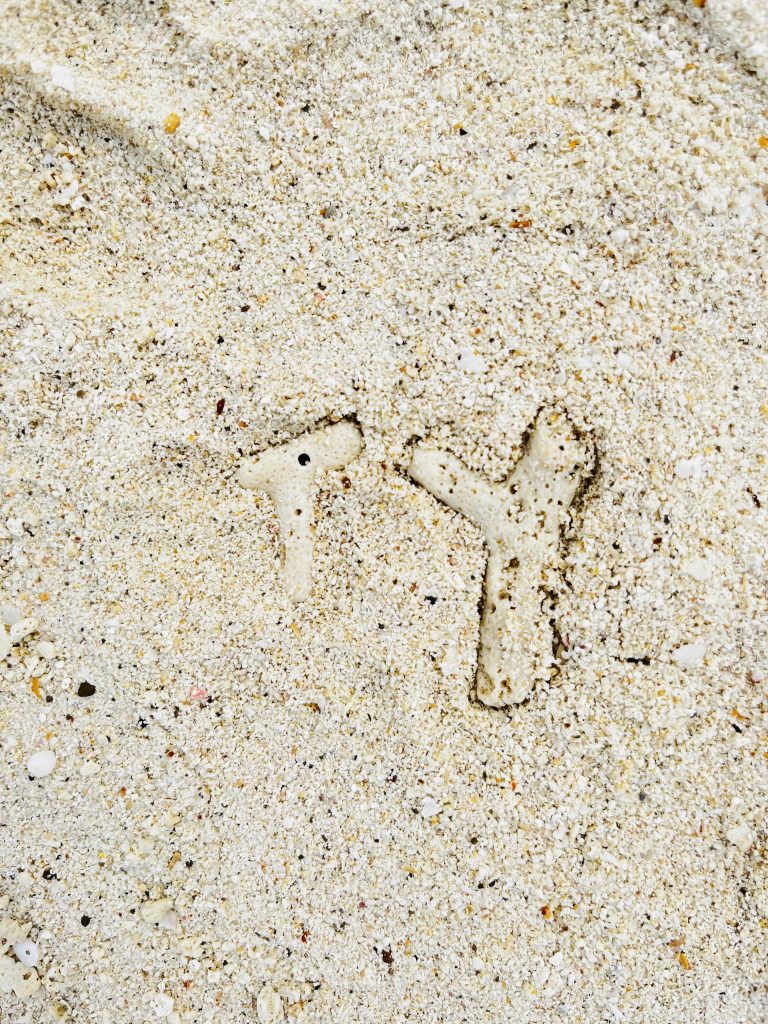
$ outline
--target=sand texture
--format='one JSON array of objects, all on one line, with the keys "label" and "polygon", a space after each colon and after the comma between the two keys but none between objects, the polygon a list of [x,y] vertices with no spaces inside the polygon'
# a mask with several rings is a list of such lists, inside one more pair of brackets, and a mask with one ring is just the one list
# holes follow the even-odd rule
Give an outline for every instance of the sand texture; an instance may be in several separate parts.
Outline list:
[{"label": "sand texture", "polygon": [[4,1024],[557,1024],[758,1024],[768,1017],[768,24],[765,4],[728,0],[256,2],[241,0],[0,0],[0,1021]]}]

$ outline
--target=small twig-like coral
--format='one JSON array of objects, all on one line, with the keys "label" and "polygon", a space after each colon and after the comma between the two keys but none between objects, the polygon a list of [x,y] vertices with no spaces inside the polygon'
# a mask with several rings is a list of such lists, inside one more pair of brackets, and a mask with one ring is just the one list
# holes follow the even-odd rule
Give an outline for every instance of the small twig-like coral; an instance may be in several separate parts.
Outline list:
[{"label": "small twig-like coral", "polygon": [[273,499],[280,525],[284,548],[284,577],[288,593],[294,601],[304,601],[310,595],[313,549],[314,501],[318,487],[318,477],[323,471],[341,469],[359,454],[361,447],[361,432],[353,423],[343,421],[304,435],[282,446],[263,452],[255,461],[243,463],[239,472],[239,483],[246,488],[263,490]]},{"label": "small twig-like coral", "polygon": [[421,445],[415,449],[409,469],[410,476],[448,506],[468,517],[483,531],[489,550],[480,633],[477,675],[477,698],[489,706],[501,707],[523,701],[536,681],[549,678],[553,660],[551,623],[542,608],[547,572],[557,564],[560,532],[568,517],[568,510],[583,477],[590,455],[563,413],[544,412],[537,418],[527,449],[504,484],[492,484],[470,471],[455,456]]}]

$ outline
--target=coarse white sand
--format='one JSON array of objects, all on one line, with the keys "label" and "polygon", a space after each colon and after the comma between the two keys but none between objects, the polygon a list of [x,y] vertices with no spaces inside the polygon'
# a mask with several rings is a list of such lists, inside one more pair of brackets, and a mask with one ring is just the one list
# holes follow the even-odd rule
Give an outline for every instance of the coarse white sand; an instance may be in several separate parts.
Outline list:
[{"label": "coarse white sand", "polygon": [[[406,1024],[757,1024],[768,1017],[768,119],[768,8],[745,0],[542,0],[531,2],[296,0],[0,0],[0,1022],[90,1024]],[[539,417],[566,417],[588,458],[576,492],[543,475],[561,507],[511,503],[495,587],[505,604],[498,665],[534,666],[505,708],[478,701],[478,652],[495,666],[483,586],[490,536],[462,513],[473,494],[525,475]],[[346,449],[327,448],[325,428],[342,421]],[[418,481],[419,451],[445,460]],[[295,452],[283,486],[271,470]]]}]

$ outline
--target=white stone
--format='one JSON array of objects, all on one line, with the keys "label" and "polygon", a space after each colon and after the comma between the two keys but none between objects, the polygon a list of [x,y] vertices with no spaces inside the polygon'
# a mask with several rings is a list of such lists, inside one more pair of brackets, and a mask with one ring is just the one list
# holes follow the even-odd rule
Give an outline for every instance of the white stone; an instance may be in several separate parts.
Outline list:
[{"label": "white stone", "polygon": [[702,455],[696,455],[689,459],[683,459],[676,462],[674,469],[676,475],[682,479],[690,479],[694,481],[699,481],[705,478],[707,474],[707,465],[706,461]]},{"label": "white stone", "polygon": [[18,539],[23,535],[23,519],[19,518],[9,518],[6,522],[6,528],[11,537]]},{"label": "white stone", "polygon": [[29,617],[21,620],[11,626],[10,633],[10,639],[12,644],[18,644],[29,635],[33,633],[37,629],[38,623],[37,619],[33,617]]},{"label": "white stone", "polygon": [[282,1001],[277,992],[269,984],[265,984],[260,991],[257,997],[256,1007],[259,1024],[276,1024],[284,1019],[284,1013]]},{"label": "white stone", "polygon": [[53,85],[61,88],[67,91],[72,91],[74,87],[74,77],[71,70],[66,66],[54,63],[51,67],[51,78]]},{"label": "white stone", "polygon": [[431,796],[426,796],[422,802],[420,813],[421,817],[428,819],[440,814],[443,810],[442,805]]},{"label": "white stone", "polygon": [[178,916],[174,910],[169,910],[158,922],[158,927],[163,930],[176,931],[178,927]]},{"label": "white stone", "polygon": [[727,831],[726,836],[729,841],[738,847],[741,851],[746,853],[751,847],[754,841],[754,835],[751,829],[746,824],[742,823],[731,828]]},{"label": "white stone", "polygon": [[3,625],[0,623],[0,661],[4,660],[12,650],[12,644],[10,636]]},{"label": "white stone", "polygon": [[144,921],[151,924],[158,924],[173,907],[173,899],[166,897],[146,902],[141,906],[141,915]]},{"label": "white stone", "polygon": [[36,647],[37,653],[46,660],[50,660],[55,656],[56,650],[55,646],[51,641],[41,640]]},{"label": "white stone", "polygon": [[37,964],[39,957],[39,951],[36,943],[28,939],[14,943],[13,948],[15,955],[22,964],[27,967],[33,967]]},{"label": "white stone", "polygon": [[676,649],[672,654],[673,659],[681,668],[694,668],[702,665],[706,654],[706,645],[701,642],[692,642],[694,643],[685,644]]},{"label": "white stone", "polygon": [[0,607],[0,617],[5,624],[11,627],[23,618],[21,610],[16,606],[9,603],[3,603]]},{"label": "white stone", "polygon": [[456,357],[457,363],[460,369],[470,373],[481,373],[487,370],[487,362],[483,357],[467,347],[459,350]]},{"label": "white stone", "polygon": [[683,568],[687,575],[700,582],[704,582],[710,578],[712,574],[712,564],[706,557],[701,557],[688,560],[684,563]]},{"label": "white stone", "polygon": [[43,750],[35,753],[30,756],[27,763],[27,773],[34,778],[40,778],[45,777],[51,774],[56,766],[57,760],[56,756],[52,750]]},{"label": "white stone", "polygon": [[447,647],[441,662],[441,670],[444,675],[450,676],[456,674],[460,667],[460,661],[458,649],[454,643],[450,643]]},{"label": "white stone", "polygon": [[161,1018],[167,1018],[173,1011],[174,1005],[174,1001],[172,997],[165,993],[158,993],[153,1000],[153,1009],[156,1015]]},{"label": "white stone", "polygon": [[[73,205],[76,199],[79,187],[79,182],[75,180],[55,194],[52,201],[55,206],[62,206]],[[78,207],[82,205],[82,202]]]},{"label": "white stone", "polygon": [[451,76],[444,76],[439,81],[437,89],[437,97],[444,101],[455,100],[458,95],[457,85],[455,79]]}]

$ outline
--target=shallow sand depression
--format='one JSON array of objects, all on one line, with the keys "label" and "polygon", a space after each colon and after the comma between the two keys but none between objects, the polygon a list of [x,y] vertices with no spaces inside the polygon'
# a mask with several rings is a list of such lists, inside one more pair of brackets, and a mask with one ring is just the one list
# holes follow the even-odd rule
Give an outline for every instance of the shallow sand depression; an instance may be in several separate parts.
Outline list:
[{"label": "shallow sand depression", "polygon": [[615,1022],[751,1024],[768,1016],[768,528],[768,20],[741,0],[473,4],[462,0],[372,3],[1,1],[0,52],[0,1019],[13,1024],[296,1023],[530,1024]]}]

